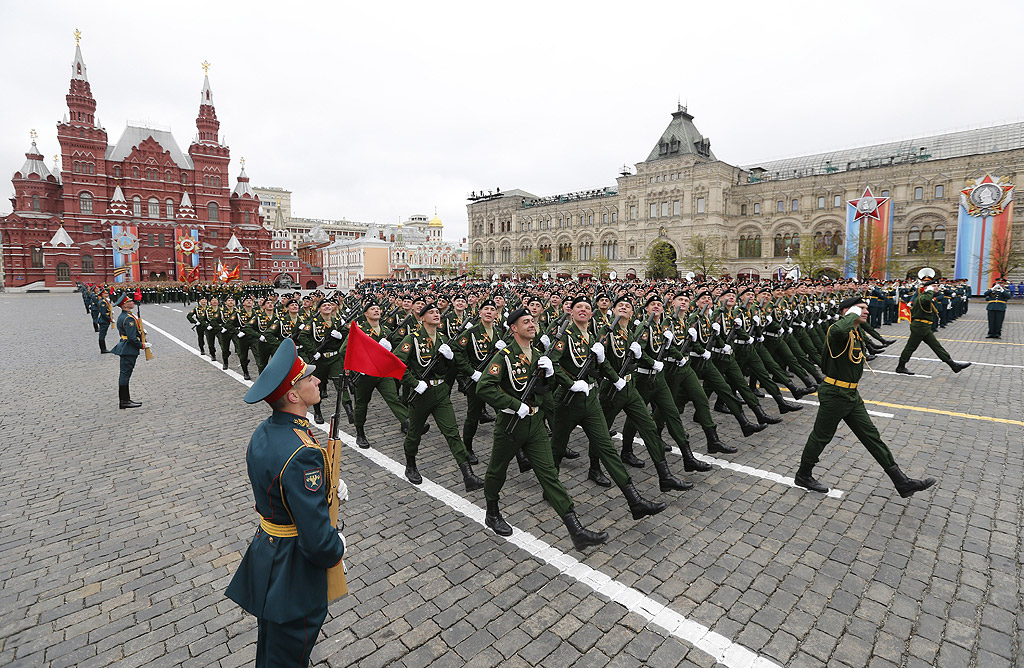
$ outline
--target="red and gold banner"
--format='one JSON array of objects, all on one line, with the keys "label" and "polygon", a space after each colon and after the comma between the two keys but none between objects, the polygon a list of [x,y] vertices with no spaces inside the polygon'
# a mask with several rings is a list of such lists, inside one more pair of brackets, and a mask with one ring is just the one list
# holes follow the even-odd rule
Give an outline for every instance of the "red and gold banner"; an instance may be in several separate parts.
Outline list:
[{"label": "red and gold banner", "polygon": [[111,225],[112,247],[115,282],[138,282],[140,278],[139,257],[139,239],[137,226],[121,225]]},{"label": "red and gold banner", "polygon": [[188,283],[198,280],[199,276],[199,230],[180,226],[175,228],[175,254],[179,280]]}]

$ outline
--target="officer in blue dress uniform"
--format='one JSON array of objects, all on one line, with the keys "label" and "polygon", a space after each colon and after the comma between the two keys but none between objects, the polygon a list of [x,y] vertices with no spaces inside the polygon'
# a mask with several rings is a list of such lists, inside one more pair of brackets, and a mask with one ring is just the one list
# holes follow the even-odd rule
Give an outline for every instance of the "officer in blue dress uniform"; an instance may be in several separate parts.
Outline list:
[{"label": "officer in blue dress uniform", "polygon": [[326,449],[321,447],[309,428],[306,412],[320,400],[319,380],[312,374],[316,367],[306,364],[298,355],[294,341],[286,337],[244,398],[248,404],[266,401],[274,412],[256,428],[247,448],[246,461],[260,525],[225,595],[258,619],[256,667],[305,667],[327,613],[328,600],[327,569],[340,563],[345,550],[344,536],[330,524],[329,507],[338,481],[331,480],[331,468]]},{"label": "officer in blue dress uniform", "polygon": [[119,294],[113,301],[113,305],[121,308],[116,325],[121,340],[112,348],[110,352],[120,357],[119,392],[119,408],[124,409],[141,407],[141,402],[132,401],[130,394],[130,379],[136,364],[140,351],[152,345],[142,341],[141,330],[141,324],[133,312],[135,304],[129,292],[125,291]]}]

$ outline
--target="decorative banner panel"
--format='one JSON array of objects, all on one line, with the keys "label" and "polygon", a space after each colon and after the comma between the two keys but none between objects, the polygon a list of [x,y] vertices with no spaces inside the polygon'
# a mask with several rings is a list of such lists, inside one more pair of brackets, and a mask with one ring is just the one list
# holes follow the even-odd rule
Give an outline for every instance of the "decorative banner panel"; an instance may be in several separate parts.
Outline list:
[{"label": "decorative banner panel", "polygon": [[178,270],[178,280],[188,283],[194,282],[199,276],[199,230],[180,226],[175,228],[175,245],[176,263]]},{"label": "decorative banner panel", "polygon": [[[861,197],[848,201],[846,229],[846,244],[844,258],[845,278],[856,278],[859,264],[859,258],[866,257],[870,259],[871,275],[862,278],[888,279],[885,268],[892,249],[893,237],[893,210],[890,197],[876,197],[871,193],[870,187],[866,187]],[[860,238],[863,230],[864,240]]]},{"label": "decorative banner panel", "polygon": [[111,225],[112,247],[114,270],[114,282],[138,282],[140,273],[138,252],[139,248],[139,239],[137,226]]},{"label": "decorative banner panel", "polygon": [[954,275],[958,279],[968,279],[973,294],[982,293],[990,287],[996,278],[1000,277],[1009,253],[1013,210],[1013,184],[1000,182],[998,178],[987,175],[961,190],[957,232]]}]

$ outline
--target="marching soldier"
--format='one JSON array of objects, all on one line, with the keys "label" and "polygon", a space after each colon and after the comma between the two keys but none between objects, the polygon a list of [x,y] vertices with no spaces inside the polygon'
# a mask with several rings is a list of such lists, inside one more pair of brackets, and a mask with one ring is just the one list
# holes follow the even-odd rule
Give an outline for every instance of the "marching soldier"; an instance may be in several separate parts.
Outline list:
[{"label": "marching soldier", "polygon": [[281,342],[280,331],[280,321],[277,316],[274,306],[274,302],[268,299],[264,299],[252,317],[243,329],[248,339],[255,343],[254,351],[258,370],[261,374]]},{"label": "marching soldier", "polygon": [[238,313],[235,307],[236,301],[234,296],[228,295],[225,299],[225,307],[211,317],[215,329],[219,329],[218,334],[222,355],[222,369],[227,370],[232,342],[234,340],[236,353],[238,353],[238,344],[237,340],[238,328]]},{"label": "marching soldier", "polygon": [[237,333],[235,334],[236,344],[236,352],[238,356],[243,374],[244,380],[252,380],[248,369],[249,359],[249,351],[253,344],[253,340],[247,331],[249,321],[254,317],[255,313],[253,309],[253,297],[249,294],[245,294],[242,299],[242,307],[236,312],[235,316]]},{"label": "marching soldier", "polygon": [[455,364],[460,374],[469,380],[466,390],[467,412],[463,426],[462,439],[468,453],[470,464],[477,464],[478,460],[472,445],[486,403],[477,396],[475,385],[482,376],[483,369],[481,365],[490,360],[495,351],[505,347],[505,342],[498,337],[495,326],[498,310],[496,302],[490,298],[479,303],[479,321],[460,335],[453,350],[455,354]]},{"label": "marching soldier", "polygon": [[895,370],[899,374],[914,375],[906,366],[917,347],[923,342],[931,348],[934,353],[956,373],[971,366],[972,362],[955,362],[933,334],[933,326],[938,322],[939,314],[933,299],[934,283],[930,280],[925,280],[923,284],[923,290],[914,300],[911,306],[911,313],[910,334],[903,350],[900,355],[898,364]]},{"label": "marching soldier", "polygon": [[[395,417],[402,425],[403,434],[407,432],[409,412],[407,407],[400,401],[397,391],[397,384],[393,378],[380,378],[361,374],[354,380],[355,390],[354,424],[356,431],[356,440],[357,446],[364,449],[370,446],[364,430],[368,406],[375,389],[379,393]],[[388,351],[392,350],[393,345],[389,337],[391,333],[381,321],[382,314],[379,304],[369,299],[364,305],[363,318],[356,320],[353,325],[359,328]],[[340,355],[344,361],[347,339]]]},{"label": "marching soldier", "polygon": [[141,403],[132,400],[130,394],[130,381],[140,351],[151,347],[150,343],[143,341],[142,328],[141,323],[133,312],[135,303],[129,292],[125,291],[115,298],[113,304],[122,308],[117,320],[117,329],[121,340],[111,349],[111,353],[120,356],[120,371],[118,384],[119,390],[119,409],[128,409],[140,407]]},{"label": "marching soldier", "polygon": [[[318,314],[302,327],[299,341],[304,350],[311,351],[313,362],[317,365],[316,374],[320,382],[321,400],[326,396],[327,382],[333,379],[336,391],[340,391],[340,377],[343,372],[343,358],[339,354],[344,338],[343,328],[346,323],[335,316],[339,304],[336,298],[332,297],[321,301]],[[319,402],[313,407],[314,421],[318,424],[325,423]],[[288,335],[284,332],[282,338]]]}]

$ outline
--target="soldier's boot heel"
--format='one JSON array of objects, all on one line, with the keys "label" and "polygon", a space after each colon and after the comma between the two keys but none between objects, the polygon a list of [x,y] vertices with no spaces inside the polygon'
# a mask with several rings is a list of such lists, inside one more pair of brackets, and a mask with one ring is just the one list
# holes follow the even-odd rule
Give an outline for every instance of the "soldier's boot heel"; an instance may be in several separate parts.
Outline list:
[{"label": "soldier's boot heel", "polygon": [[714,454],[718,453],[727,454],[735,454],[738,449],[726,445],[721,441],[717,433],[717,427],[705,427],[703,428],[707,441],[707,450],[709,454]]},{"label": "soldier's boot heel", "polygon": [[899,374],[910,375],[916,375],[909,370],[903,362],[901,362],[896,366],[895,372]]},{"label": "soldier's boot heel", "polygon": [[688,441],[681,446],[682,456],[684,464],[684,470],[687,472],[707,472],[713,469],[711,465],[696,458],[693,453]]},{"label": "soldier's boot heel", "polygon": [[482,410],[479,420],[479,424],[487,424],[495,421],[495,417],[486,408]]},{"label": "soldier's boot heel", "polygon": [[638,520],[646,516],[651,516],[662,512],[667,506],[663,503],[649,501],[640,496],[634,485],[630,482],[623,487],[622,491],[625,497],[634,520]]},{"label": "soldier's boot heel", "polygon": [[757,419],[758,423],[762,425],[771,424],[777,424],[782,422],[782,418],[777,416],[772,416],[765,413],[763,409],[759,405],[751,408]]},{"label": "soldier's boot heel", "polygon": [[367,449],[370,447],[367,439],[365,435],[364,428],[363,426],[357,426],[356,429],[357,436],[356,437],[356,443],[359,448],[363,449]]},{"label": "soldier's boot heel", "polygon": [[640,469],[644,468],[644,462],[635,455],[632,443],[625,443],[624,441],[621,452],[621,458],[624,463],[632,467]]},{"label": "soldier's boot heel", "polygon": [[958,373],[963,370],[971,366],[973,364],[970,362],[958,362],[951,360],[948,364],[954,373]]},{"label": "soldier's boot heel", "polygon": [[575,548],[582,552],[585,548],[602,544],[608,540],[608,534],[605,532],[594,532],[583,527],[574,511],[569,511],[562,518]]},{"label": "soldier's boot heel", "polygon": [[526,454],[520,450],[515,454],[520,473],[525,473],[529,471],[533,468],[532,464]]},{"label": "soldier's boot heel", "polygon": [[779,397],[774,397],[781,415],[782,414],[802,410],[803,406],[799,404],[790,402],[780,395]]},{"label": "soldier's boot heel", "polygon": [[314,406],[313,410],[314,414],[314,422],[317,424],[324,424],[324,419],[321,412],[321,407],[319,403]]},{"label": "soldier's boot heel", "polygon": [[596,484],[603,487],[611,487],[612,485],[611,481],[605,476],[601,469],[599,460],[595,458],[591,458],[590,465],[588,472],[588,479],[592,481]]},{"label": "soldier's boot heel", "polygon": [[915,493],[927,489],[935,484],[937,479],[929,477],[921,480],[909,478],[902,472],[898,465],[894,465],[884,470],[888,474],[901,497],[906,498],[911,496]]},{"label": "soldier's boot heel", "polygon": [[578,459],[580,456],[580,452],[573,450],[567,446],[564,453],[563,457],[566,459]]},{"label": "soldier's boot heel", "polygon": [[479,464],[479,458],[473,450],[472,441],[464,438],[463,440],[469,457],[468,461],[471,465],[475,465]]},{"label": "soldier's boot heel", "polygon": [[725,403],[721,398],[718,398],[715,403],[713,409],[714,411],[727,414],[729,413],[729,409]]},{"label": "soldier's boot heel", "polygon": [[692,488],[694,484],[676,479],[671,473],[665,460],[661,462],[653,462],[658,474],[660,491],[664,492],[675,491],[684,491]]},{"label": "soldier's boot heel", "polygon": [[119,409],[129,409],[141,407],[141,403],[133,401],[130,396],[130,387],[127,385],[119,386]]},{"label": "soldier's boot heel", "polygon": [[415,458],[406,456],[406,467],[404,473],[405,476],[412,484],[417,485],[421,484],[423,480],[421,475],[418,471]]},{"label": "soldier's boot heel", "polygon": [[482,489],[484,486],[484,481],[473,473],[470,463],[468,461],[458,465],[462,473],[466,491],[470,492]]},{"label": "soldier's boot heel", "polygon": [[501,514],[497,500],[488,500],[485,518],[485,525],[493,530],[497,535],[504,536],[509,536],[513,533],[512,529],[504,519]]},{"label": "soldier's boot heel", "polygon": [[229,354],[222,354],[222,370],[226,370],[228,369],[229,361]]},{"label": "soldier's boot heel", "polygon": [[799,399],[813,392],[813,390],[808,387],[800,388],[796,387],[794,383],[787,383],[786,386],[790,391],[795,399]]},{"label": "soldier's boot heel", "polygon": [[251,377],[248,369],[248,365],[242,367],[243,373],[243,378],[246,380],[251,380]]},{"label": "soldier's boot heel", "polygon": [[105,343],[105,341],[101,340],[99,342],[99,347],[101,354],[108,354],[109,351],[107,349]]},{"label": "soldier's boot heel", "polygon": [[817,369],[813,369],[810,374],[811,376],[819,385],[824,382],[824,377]]},{"label": "soldier's boot heel", "polygon": [[821,493],[828,493],[829,488],[815,479],[812,474],[813,470],[813,466],[808,466],[801,464],[795,476],[794,481],[797,486],[813,491]]},{"label": "soldier's boot heel", "polygon": [[765,424],[759,424],[751,423],[742,412],[741,409],[735,416],[740,427],[744,437],[748,437],[763,430],[768,426]]}]

